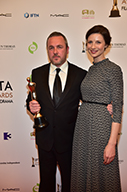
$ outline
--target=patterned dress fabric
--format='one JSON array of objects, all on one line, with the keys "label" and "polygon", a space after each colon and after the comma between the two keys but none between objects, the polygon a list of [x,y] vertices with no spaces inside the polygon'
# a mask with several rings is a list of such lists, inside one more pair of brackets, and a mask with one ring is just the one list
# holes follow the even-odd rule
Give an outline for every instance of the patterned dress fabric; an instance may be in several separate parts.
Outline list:
[{"label": "patterned dress fabric", "polygon": [[79,111],[74,135],[73,145],[72,168],[71,192],[121,192],[119,169],[118,157],[117,146],[116,147],[116,155],[114,160],[108,165],[103,165],[103,156],[104,150],[108,142],[110,136],[111,126],[111,122],[116,122],[121,123],[121,119],[123,100],[123,85],[122,72],[120,67],[112,62],[108,59],[104,59],[103,61],[96,63],[90,67],[88,72],[86,76],[81,85],[81,89],[83,100],[87,101],[103,103],[109,104],[107,103],[113,102],[113,117],[111,117],[105,105],[98,104],[88,103],[83,102]]}]

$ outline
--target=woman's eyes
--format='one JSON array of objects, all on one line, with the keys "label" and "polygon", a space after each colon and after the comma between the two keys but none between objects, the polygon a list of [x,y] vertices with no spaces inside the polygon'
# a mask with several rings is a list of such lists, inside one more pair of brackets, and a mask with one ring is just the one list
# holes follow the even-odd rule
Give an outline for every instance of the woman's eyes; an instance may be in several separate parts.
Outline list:
[{"label": "woman's eyes", "polygon": [[93,41],[88,41],[89,44],[93,43],[91,42]]},{"label": "woman's eyes", "polygon": [[[97,44],[101,44],[101,42],[99,41],[94,42]],[[88,41],[88,44],[92,44],[93,42],[92,41]]]},{"label": "woman's eyes", "polygon": [[96,41],[97,45],[98,44],[102,43],[100,41]]}]

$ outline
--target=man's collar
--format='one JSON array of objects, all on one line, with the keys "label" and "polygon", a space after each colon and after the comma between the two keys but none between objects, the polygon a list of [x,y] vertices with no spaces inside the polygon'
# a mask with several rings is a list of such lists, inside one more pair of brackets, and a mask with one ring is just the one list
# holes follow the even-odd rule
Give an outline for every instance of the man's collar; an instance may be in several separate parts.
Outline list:
[{"label": "man's collar", "polygon": [[[60,69],[64,72],[66,72],[68,66],[68,62],[66,60],[65,63],[61,65]],[[52,73],[56,70],[57,66],[56,66],[51,63],[50,64],[50,73]]]}]

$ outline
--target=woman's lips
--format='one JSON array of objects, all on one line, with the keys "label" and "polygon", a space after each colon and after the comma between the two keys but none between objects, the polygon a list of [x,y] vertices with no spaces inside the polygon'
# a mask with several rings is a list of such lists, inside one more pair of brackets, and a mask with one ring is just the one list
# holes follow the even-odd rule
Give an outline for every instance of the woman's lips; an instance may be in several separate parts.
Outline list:
[{"label": "woman's lips", "polygon": [[97,53],[97,50],[91,50],[92,55],[93,54]]}]

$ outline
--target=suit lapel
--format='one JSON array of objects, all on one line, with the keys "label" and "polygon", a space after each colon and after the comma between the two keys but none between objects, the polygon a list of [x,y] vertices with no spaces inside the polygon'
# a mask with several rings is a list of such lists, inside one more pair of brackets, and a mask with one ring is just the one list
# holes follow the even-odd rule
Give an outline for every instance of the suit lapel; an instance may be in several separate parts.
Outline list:
[{"label": "suit lapel", "polygon": [[49,80],[49,70],[50,64],[46,65],[48,66],[44,66],[46,67],[41,70],[43,70],[42,73],[42,78],[43,92],[45,92],[46,97],[47,97],[52,104],[52,106],[53,104],[54,106],[53,101],[51,97],[49,86],[48,82]]},{"label": "suit lapel", "polygon": [[[68,61],[68,71],[66,83],[64,90],[62,93],[60,100],[57,105],[56,107],[58,107],[64,99],[66,95],[67,95],[70,90],[70,89],[72,86],[76,78],[75,79],[76,75],[76,72],[73,67],[73,65],[71,65]],[[45,68],[42,68],[42,77],[43,93],[44,91],[46,96],[53,106],[54,106],[53,100],[52,100],[51,96],[48,82],[49,78],[49,69],[50,65],[49,63],[46,67],[45,65]]]},{"label": "suit lapel", "polygon": [[58,107],[63,100],[70,90],[70,88],[71,88],[73,84],[75,79],[75,74],[76,76],[74,69],[73,71],[73,66],[69,63],[68,62],[69,67],[68,65],[68,71],[66,83],[64,90],[62,93],[61,98],[60,96],[60,101],[58,103],[56,107]]}]

